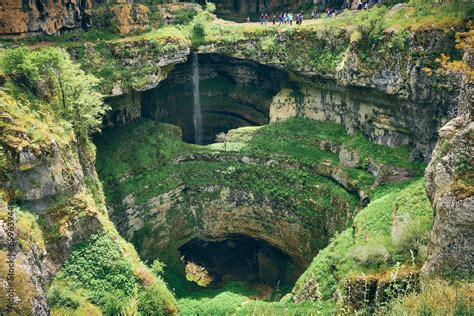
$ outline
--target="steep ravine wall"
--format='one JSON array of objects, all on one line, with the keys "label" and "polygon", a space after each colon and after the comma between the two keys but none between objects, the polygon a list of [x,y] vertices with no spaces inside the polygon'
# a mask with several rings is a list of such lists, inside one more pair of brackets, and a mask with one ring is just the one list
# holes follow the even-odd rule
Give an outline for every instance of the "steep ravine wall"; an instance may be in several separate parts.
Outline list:
[{"label": "steep ravine wall", "polygon": [[[0,259],[2,260],[0,280],[0,312],[8,311],[9,302],[6,297],[13,299],[12,312],[23,315],[47,315],[51,313],[46,294],[54,279],[67,261],[75,247],[87,241],[96,234],[104,234],[114,239],[115,248],[125,259],[132,272],[136,285],[145,289],[155,285],[163,287],[160,294],[164,301],[163,310],[170,314],[176,311],[174,298],[163,283],[154,276],[138,257],[133,247],[125,242],[109,219],[101,184],[95,171],[95,148],[89,139],[78,137],[70,130],[64,129],[64,122],[45,119],[11,97],[0,92],[0,133],[0,232]],[[13,257],[13,266],[8,266],[13,273],[12,289],[7,281],[7,255]],[[26,129],[31,123],[35,126],[36,138]]]}]

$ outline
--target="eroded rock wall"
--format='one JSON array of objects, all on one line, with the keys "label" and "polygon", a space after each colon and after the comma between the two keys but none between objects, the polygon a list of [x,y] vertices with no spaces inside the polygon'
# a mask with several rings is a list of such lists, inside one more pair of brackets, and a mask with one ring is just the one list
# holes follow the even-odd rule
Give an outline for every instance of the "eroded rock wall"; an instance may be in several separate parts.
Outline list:
[{"label": "eroded rock wall", "polygon": [[3,0],[0,4],[0,37],[24,37],[44,34],[51,35],[73,30],[104,30],[120,34],[127,34],[131,32],[142,32],[152,27],[162,25],[166,16],[172,20],[175,12],[184,8],[196,8],[196,5],[188,3],[164,4],[147,4],[142,1],[114,0],[63,0],[59,1],[51,0]]},{"label": "eroded rock wall", "polygon": [[63,29],[76,29],[85,26],[85,12],[92,8],[93,0],[67,0],[63,1],[43,0],[4,0],[0,5],[0,35],[20,35],[39,34],[43,33],[48,34],[54,34]]},{"label": "eroded rock wall", "polygon": [[474,192],[473,188],[474,172],[474,123],[473,119],[474,115],[473,101],[474,95],[474,88],[472,84],[472,68],[474,59],[474,52],[468,46],[464,59],[467,66],[471,73],[467,72],[462,79],[462,93],[459,100],[458,116],[450,121],[440,129],[438,142],[434,151],[432,160],[425,172],[426,186],[426,191],[433,205],[434,217],[428,250],[428,258],[423,268],[424,272],[432,275],[441,274],[471,278],[474,268]]},{"label": "eroded rock wall", "polygon": [[379,93],[375,90],[362,87],[347,87],[339,86],[329,81],[319,80],[303,82],[294,82],[285,87],[273,98],[270,108],[270,121],[274,122],[286,119],[290,117],[306,117],[320,121],[331,121],[345,126],[349,135],[360,131],[369,139],[375,143],[394,147],[404,145],[416,145],[411,158],[420,160],[430,156],[437,132],[437,125],[445,119],[434,107],[423,106],[392,96]]}]

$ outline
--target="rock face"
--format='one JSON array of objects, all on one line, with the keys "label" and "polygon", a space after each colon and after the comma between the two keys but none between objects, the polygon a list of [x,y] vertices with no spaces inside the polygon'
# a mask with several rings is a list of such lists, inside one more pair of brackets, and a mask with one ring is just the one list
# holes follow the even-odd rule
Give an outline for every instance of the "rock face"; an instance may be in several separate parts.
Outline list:
[{"label": "rock face", "polygon": [[[358,129],[375,142],[395,146],[409,143],[417,145],[417,154],[428,160],[436,139],[436,132],[447,120],[447,113],[454,105],[452,99],[458,93],[444,86],[434,76],[430,77],[421,69],[433,62],[425,56],[427,51],[436,56],[442,53],[449,54],[454,47],[453,33],[440,30],[424,30],[400,34],[390,33],[385,34],[380,49],[375,48],[368,52],[370,61],[364,60],[361,54],[363,42],[350,41],[350,36],[343,31],[311,31],[303,29],[297,32],[269,33],[265,36],[246,38],[232,43],[218,42],[201,46],[200,51],[204,53],[218,53],[237,58],[253,60],[263,64],[285,69],[299,74],[291,84],[283,89],[273,100],[271,115],[273,121],[291,116],[306,116],[321,120],[329,120],[344,124],[349,132]],[[324,56],[332,60],[318,60]]]},{"label": "rock face", "polygon": [[0,4],[0,37],[9,37],[28,36],[40,34],[55,34],[76,29],[84,29],[107,30],[121,34],[127,34],[134,31],[141,32],[152,26],[159,25],[165,17],[172,17],[175,11],[185,8],[193,8],[194,4],[178,4],[148,5],[140,3],[145,1],[112,0],[64,0],[60,1],[48,0],[3,0]]},{"label": "rock face", "polygon": [[[425,173],[427,194],[431,200],[434,211],[434,219],[428,251],[428,258],[423,269],[426,274],[449,274],[461,276],[472,276],[474,268],[474,195],[473,185],[474,173],[473,163],[474,151],[474,143],[473,102],[474,90],[471,82],[466,84],[460,97],[459,115],[440,129],[438,143],[433,153],[433,157]],[[473,55],[466,57],[472,68]],[[468,53],[472,54],[472,49]]]},{"label": "rock face", "polygon": [[16,35],[37,33],[54,34],[63,29],[73,29],[85,27],[85,10],[91,9],[93,4],[93,0],[67,0],[63,1],[41,0],[30,1],[14,0],[4,0],[0,5],[0,35]]},{"label": "rock face", "polygon": [[[386,95],[378,95],[372,91],[361,87],[357,88],[353,87],[346,88],[315,79],[309,83],[290,83],[293,88],[285,87],[275,96],[270,107],[270,122],[284,120],[290,117],[306,117],[321,121],[332,121],[345,126],[349,134],[360,131],[375,143],[391,146],[397,146],[411,144],[416,144],[425,156],[430,154],[432,142],[437,130],[437,124],[433,124],[433,118],[439,115],[436,108],[422,107],[410,102],[401,100],[395,97]],[[443,120],[441,116],[435,120]]]},{"label": "rock face", "polygon": [[[199,47],[201,64],[201,101],[210,100],[204,114],[210,116],[208,121],[228,123],[233,127],[262,124],[268,115],[271,122],[296,116],[336,122],[345,126],[349,134],[359,131],[374,142],[391,146],[415,145],[412,159],[428,161],[437,138],[437,131],[447,120],[448,113],[454,105],[452,101],[458,92],[435,76],[429,76],[421,69],[431,65],[433,55],[449,54],[454,46],[452,31],[434,30],[406,31],[399,34],[391,33],[384,34],[384,40],[370,52],[361,53],[363,43],[350,42],[350,35],[343,31],[316,31],[303,28],[297,32],[267,33],[255,37],[251,35],[236,41],[207,42]],[[190,49],[184,41],[168,52],[162,51],[162,47],[149,40],[140,39],[110,43],[109,48],[115,63],[132,72],[131,80],[123,79],[110,84],[109,94],[125,94],[132,90],[141,90],[142,113],[145,117],[161,120],[182,126],[185,134],[193,129],[187,128],[192,122],[189,116],[192,110],[191,62],[176,66],[176,70],[170,72],[169,65],[187,60]],[[96,60],[100,57],[79,58],[79,62],[88,67],[89,60]],[[230,115],[224,115],[223,102],[233,106]],[[318,59],[329,54],[330,61]],[[256,91],[250,89],[255,85],[260,88]],[[225,129],[218,127],[210,133]],[[370,58],[370,65],[362,58]],[[191,135],[185,135],[185,139],[192,139]]]},{"label": "rock face", "polygon": [[[101,225],[94,213],[92,206],[86,206],[90,213],[77,209],[77,213],[63,217],[59,214],[72,205],[87,203],[84,199],[87,191],[84,181],[84,174],[93,177],[98,181],[94,169],[81,164],[80,156],[84,157],[77,144],[71,143],[63,148],[54,141],[50,144],[49,153],[39,157],[27,149],[18,153],[14,156],[16,161],[10,182],[2,182],[0,189],[8,192],[15,191],[16,198],[7,203],[6,194],[2,198],[2,212],[11,212],[14,230],[17,252],[15,259],[15,299],[18,304],[15,310],[25,313],[32,312],[36,315],[46,315],[50,311],[46,301],[46,288],[52,277],[58,270],[67,257],[72,247],[100,229]],[[13,211],[14,205],[20,203],[24,209],[43,215],[47,226],[56,227],[61,231],[58,237],[47,242],[42,238],[36,237],[43,234],[34,220],[29,224],[31,231],[26,231],[27,226],[22,224],[28,217],[21,212],[21,219]],[[0,255],[4,256],[8,245],[6,235],[10,222],[3,218],[0,222]],[[57,202],[60,196],[64,201]],[[6,290],[1,287],[0,292]]]},{"label": "rock face", "polygon": [[244,236],[263,241],[280,250],[293,259],[295,264],[301,269],[307,266],[317,251],[327,242],[324,234],[332,235],[324,230],[344,225],[346,214],[336,213],[321,219],[320,225],[300,218],[290,210],[277,209],[268,198],[256,196],[251,192],[215,186],[216,187],[204,187],[195,192],[183,187],[178,188],[163,195],[151,198],[144,206],[136,207],[134,195],[126,197],[124,204],[128,205],[125,213],[112,213],[112,218],[123,235],[134,244],[143,258],[151,258],[165,251],[172,252],[192,239],[196,238],[213,241],[224,240],[233,236]]}]

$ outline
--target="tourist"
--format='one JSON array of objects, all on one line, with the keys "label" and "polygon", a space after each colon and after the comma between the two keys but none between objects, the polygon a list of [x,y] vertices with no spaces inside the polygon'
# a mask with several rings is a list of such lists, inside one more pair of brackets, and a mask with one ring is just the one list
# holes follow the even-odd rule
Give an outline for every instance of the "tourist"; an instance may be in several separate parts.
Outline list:
[{"label": "tourist", "polygon": [[300,23],[298,24],[302,25],[304,18],[304,13],[305,12],[301,11],[300,16]]},{"label": "tourist", "polygon": [[363,0],[358,0],[357,6],[357,10],[361,10],[362,8],[362,4],[363,6],[362,1]]},{"label": "tourist", "polygon": [[284,22],[284,16],[282,12],[280,12],[279,19],[279,25],[283,24]]},{"label": "tourist", "polygon": [[246,17],[248,18],[246,19],[247,23],[250,23],[250,17]]},{"label": "tourist", "polygon": [[289,23],[291,27],[292,25],[293,19],[293,15],[290,11],[289,16]]},{"label": "tourist", "polygon": [[264,17],[263,13],[261,13],[260,16],[259,20],[261,25],[263,25],[263,21]]},{"label": "tourist", "polygon": [[272,24],[275,25],[276,21],[276,17],[277,16],[273,15],[272,20]]}]

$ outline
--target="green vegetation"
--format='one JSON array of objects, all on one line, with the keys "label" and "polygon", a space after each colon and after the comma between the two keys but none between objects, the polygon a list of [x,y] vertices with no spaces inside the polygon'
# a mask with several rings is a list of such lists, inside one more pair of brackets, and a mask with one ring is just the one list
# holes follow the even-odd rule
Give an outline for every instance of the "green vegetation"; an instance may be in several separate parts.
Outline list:
[{"label": "green vegetation", "polygon": [[310,281],[317,283],[318,297],[324,300],[332,298],[337,288],[340,293],[344,293],[344,286],[350,275],[372,274],[381,278],[386,272],[396,268],[401,263],[409,266],[421,264],[425,260],[427,238],[432,218],[431,206],[424,191],[424,181],[421,179],[403,184],[403,189],[398,185],[384,189],[384,195],[376,195],[375,199],[355,216],[353,226],[340,234],[335,236],[332,242],[315,257],[313,262],[307,270],[300,278],[295,286],[293,293],[296,297],[303,297],[308,294],[305,290],[305,284]]},{"label": "green vegetation", "polygon": [[103,313],[107,315],[115,315],[122,312],[138,290],[138,310],[147,314],[151,311],[158,314],[167,312],[167,307],[165,288],[158,284],[143,287],[139,278],[134,273],[132,264],[122,253],[109,235],[102,233],[98,233],[74,248],[61,270],[55,277],[53,284],[49,290],[48,299],[51,307],[76,310],[80,305],[77,296],[87,297],[88,301],[100,307]]},{"label": "green vegetation", "polygon": [[[256,196],[269,197],[279,208],[294,210],[296,214],[310,221],[317,220],[314,212],[330,214],[335,212],[334,197],[352,210],[358,201],[340,186],[323,176],[318,175],[318,166],[328,164],[336,167],[340,164],[338,155],[320,146],[322,141],[330,142],[336,148],[345,147],[355,152],[361,158],[358,168],[345,168],[349,179],[360,180],[359,185],[371,192],[374,201],[356,215],[353,226],[335,236],[329,246],[323,249],[295,287],[296,294],[308,276],[317,280],[320,299],[330,300],[337,288],[342,288],[344,281],[350,273],[374,272],[390,269],[398,262],[411,262],[411,249],[418,263],[422,261],[426,252],[426,236],[431,218],[431,209],[423,188],[423,180],[407,183],[398,183],[373,189],[374,178],[366,169],[368,163],[411,168],[420,174],[424,164],[409,162],[410,147],[391,148],[373,144],[360,135],[348,136],[342,126],[331,123],[296,118],[262,127],[246,127],[230,131],[224,143],[201,146],[182,143],[179,128],[142,119],[127,125],[105,130],[96,140],[99,152],[97,166],[101,177],[105,184],[107,199],[114,206],[115,216],[127,206],[121,204],[127,196],[133,194],[135,206],[145,206],[148,200],[181,186],[194,190],[217,185],[237,189],[245,188]],[[174,272],[174,265],[164,268],[164,278],[170,282],[180,298],[179,303],[182,312],[211,311],[252,313],[253,309],[263,313],[280,312],[289,314],[311,308],[320,308],[327,311],[336,307],[331,303],[312,303],[297,305],[286,303],[246,303],[250,294],[241,293],[235,289],[223,289],[203,297],[188,296],[189,291],[179,278],[185,278]],[[141,253],[146,236],[154,234],[150,227],[146,226],[134,235],[134,244]],[[263,166],[264,162],[271,159],[282,162],[286,165],[300,167]],[[237,162],[238,157],[249,157],[257,162],[245,164]],[[200,192],[200,200],[212,199],[212,193]],[[391,231],[394,224],[399,231],[392,238]],[[394,209],[396,209],[396,221],[392,222]],[[185,198],[181,203],[185,205],[190,202]],[[149,135],[146,139],[139,135]]]},{"label": "green vegetation", "polygon": [[[106,194],[110,202],[117,206],[119,211],[123,198],[134,192],[136,204],[143,205],[151,198],[172,190],[179,186],[197,189],[208,186],[217,185],[236,189],[245,188],[261,197],[267,196],[284,209],[290,207],[296,214],[312,216],[314,209],[330,212],[334,202],[333,197],[339,197],[342,203],[355,207],[355,198],[328,179],[308,171],[293,169],[242,164],[228,160],[224,156],[222,160],[217,157],[215,162],[195,160],[174,164],[172,160],[185,153],[185,149],[192,153],[201,154],[203,149],[180,141],[176,132],[176,128],[141,119],[127,126],[104,132],[97,143],[100,153],[97,164],[99,172],[105,184]],[[319,190],[313,191],[304,188],[322,185]],[[138,140],[136,136],[145,134],[152,136]],[[135,175],[125,180],[125,175]],[[120,186],[116,185],[119,180]]]},{"label": "green vegetation", "polygon": [[380,314],[401,315],[471,315],[474,310],[474,289],[472,283],[464,281],[450,281],[438,279],[432,280],[423,280],[420,293],[413,293],[405,297],[393,300],[387,307],[380,310]]},{"label": "green vegetation", "polygon": [[[410,40],[423,47],[419,34],[412,30],[462,25],[462,20],[472,16],[472,6],[455,1],[452,5],[437,5],[431,0],[411,0],[408,5],[392,10],[384,6],[356,13],[346,11],[334,19],[321,19],[298,28],[235,24],[213,19],[214,5],[209,2],[205,11],[195,7],[177,10],[171,25],[162,26],[162,19],[152,20],[157,29],[126,37],[113,33],[116,26],[108,10],[100,18],[101,29],[79,34],[82,43],[76,43],[75,34],[37,38],[24,44],[40,44],[30,48],[0,49],[0,180],[9,186],[12,174],[33,170],[39,161],[48,163],[52,154],[59,154],[60,173],[71,183],[81,171],[79,192],[54,196],[42,214],[34,215],[25,208],[14,206],[19,250],[25,253],[44,253],[48,245],[63,242],[76,220],[90,219],[98,223],[99,232],[91,236],[81,235],[84,239],[75,246],[49,288],[47,298],[54,315],[139,315],[168,314],[176,312],[176,301],[161,278],[180,285],[175,268],[156,259],[148,269],[140,260],[133,246],[123,240],[107,217],[102,189],[93,172],[83,166],[93,163],[95,150],[88,137],[99,130],[102,116],[109,109],[102,103],[103,93],[131,91],[155,84],[169,73],[174,66],[161,66],[164,58],[172,59],[207,44],[218,53],[250,58],[296,71],[312,72],[327,77],[334,76],[352,52],[355,61],[366,65],[361,75],[369,75],[380,66],[405,68]],[[184,187],[180,207],[187,208],[196,198],[192,192],[199,192],[202,201],[215,200],[220,191],[205,188],[226,188],[249,191],[256,202],[270,201],[275,210],[287,214],[287,220],[311,227],[317,237],[310,240],[320,251],[306,272],[300,277],[291,295],[280,298],[285,292],[270,295],[249,284],[230,282],[220,289],[210,289],[183,295],[182,288],[176,288],[180,313],[184,315],[289,315],[338,313],[349,286],[376,281],[391,301],[376,306],[378,314],[472,314],[472,283],[421,280],[421,293],[408,293],[407,288],[397,288],[399,278],[416,276],[425,258],[432,213],[421,177],[425,164],[410,161],[411,146],[391,148],[371,143],[360,134],[349,136],[341,125],[296,118],[266,126],[233,130],[226,136],[225,143],[197,146],[183,143],[179,128],[142,119],[128,125],[106,130],[97,139],[99,154],[97,166],[115,216],[122,216],[129,196],[146,216],[149,199]],[[397,167],[412,170],[417,180],[379,186],[370,169]],[[31,276],[17,263],[15,291],[25,304],[19,312],[27,314],[37,293],[31,286]],[[454,170],[464,186],[470,187],[472,170],[467,153],[461,152]],[[23,192],[14,188],[1,189],[1,218],[5,222],[7,203],[21,201]],[[141,252],[143,240],[155,232],[146,223],[132,238]],[[355,167],[346,167],[337,154],[343,148],[358,157]],[[371,203],[363,209],[358,209],[360,190],[370,195]],[[439,50],[419,55],[419,66],[426,66]],[[333,177],[336,172],[348,184],[344,186]],[[22,162],[19,152],[33,156]],[[0,261],[6,262],[6,252],[1,250]],[[146,0],[152,6],[163,1]],[[448,42],[442,52],[452,50]],[[76,63],[63,48],[68,48]],[[404,292],[398,299],[393,293]]]},{"label": "green vegetation", "polygon": [[[106,112],[107,108],[102,101],[102,95],[96,90],[99,80],[81,70],[79,65],[73,63],[66,52],[57,48],[45,48],[34,52],[21,48],[8,51],[1,59],[1,65],[5,73],[11,79],[10,91],[18,100],[22,97],[17,93],[25,91],[27,96],[32,101],[36,98],[43,102],[29,103],[34,106],[33,110],[49,112],[68,123],[77,134],[83,137],[99,130],[102,115]],[[14,86],[20,86],[21,90]]]}]

